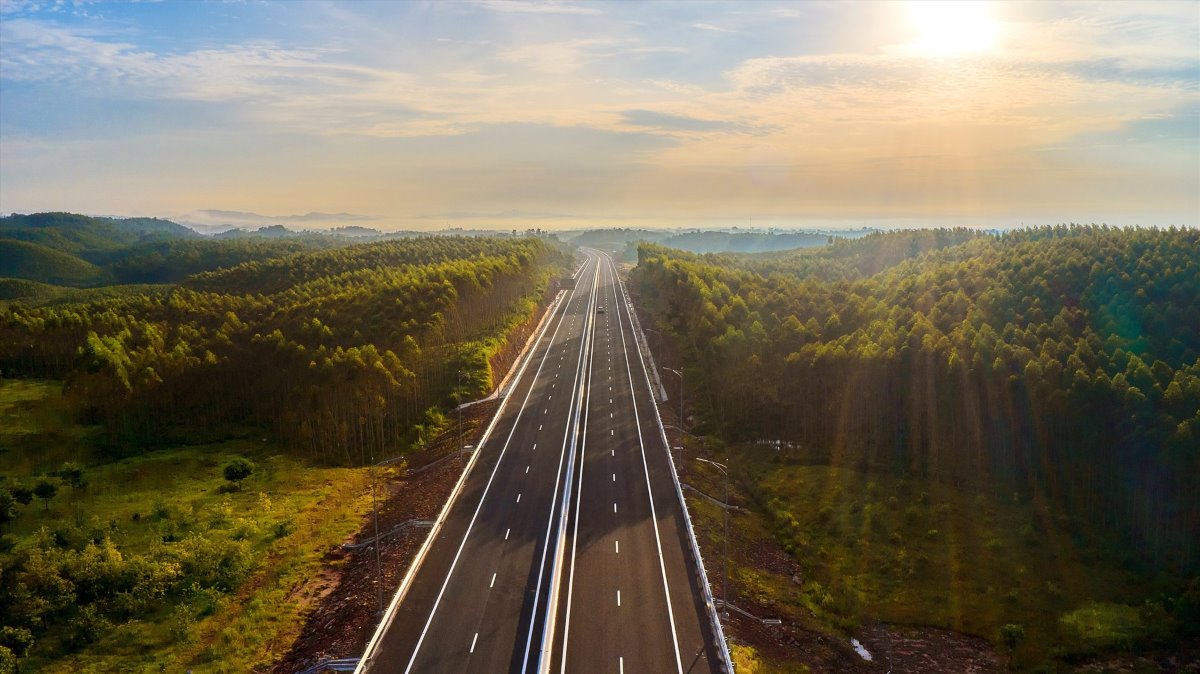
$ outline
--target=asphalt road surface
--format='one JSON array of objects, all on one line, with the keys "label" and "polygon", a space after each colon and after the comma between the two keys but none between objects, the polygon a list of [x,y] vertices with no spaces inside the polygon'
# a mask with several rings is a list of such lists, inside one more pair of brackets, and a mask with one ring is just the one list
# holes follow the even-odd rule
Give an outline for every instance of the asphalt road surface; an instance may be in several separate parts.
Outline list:
[{"label": "asphalt road surface", "polygon": [[682,509],[670,475],[670,460],[655,418],[647,377],[633,335],[629,311],[611,259],[590,250],[573,287],[546,322],[483,442],[462,487],[405,593],[386,616],[359,669],[368,672],[722,672],[687,539]]}]

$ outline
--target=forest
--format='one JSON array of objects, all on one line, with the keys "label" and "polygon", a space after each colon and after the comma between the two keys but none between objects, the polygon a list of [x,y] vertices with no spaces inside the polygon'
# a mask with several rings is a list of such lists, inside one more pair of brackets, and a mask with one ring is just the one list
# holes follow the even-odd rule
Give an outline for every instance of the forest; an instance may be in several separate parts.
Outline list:
[{"label": "forest", "polygon": [[[212,439],[246,425],[262,429],[323,461],[355,466],[413,441],[452,401],[485,392],[493,382],[488,360],[509,328],[529,318],[549,275],[565,263],[566,255],[539,239],[430,237],[365,244],[254,260],[190,277],[165,293],[120,296],[88,302],[33,306],[17,303],[0,310],[0,369],[5,376],[64,379],[66,392],[85,421],[102,425],[110,451],[121,453],[189,438]],[[237,251],[254,250],[240,241]]]},{"label": "forest", "polygon": [[[114,277],[156,283],[71,290],[26,279],[5,279],[3,286],[24,299],[0,303],[0,409],[11,428],[0,433],[0,657],[0,672],[27,654],[45,664],[99,642],[113,644],[154,624],[157,651],[145,650],[144,662],[162,663],[185,652],[204,618],[225,624],[243,614],[218,611],[248,579],[282,564],[290,575],[320,563],[321,549],[351,533],[361,514],[366,465],[418,448],[447,425],[447,412],[460,402],[484,396],[495,385],[492,358],[521,346],[510,339],[543,305],[551,277],[567,273],[572,256],[553,242],[535,237],[418,237],[362,243],[240,237],[223,241],[174,237],[112,236],[112,230],[87,224],[64,235],[24,230],[17,246],[37,237],[46,250],[87,255]],[[239,636],[239,655],[249,664],[268,656]],[[249,476],[262,492],[242,494],[241,481]],[[284,546],[295,550],[263,562],[263,553]],[[125,496],[115,480],[131,480],[137,496]],[[310,523],[302,536],[293,534],[297,517]],[[269,581],[258,592],[286,592]]]},{"label": "forest", "polygon": [[[966,229],[887,232],[814,250],[756,255],[697,255],[643,242],[631,278],[631,291],[682,356],[693,432],[736,444],[777,439],[789,448],[774,459],[788,465],[820,465],[874,479],[898,480],[1035,505],[1049,517],[1036,530],[1065,528],[1079,545],[1096,545],[1125,569],[1168,579],[1177,597],[1200,568],[1200,497],[1194,487],[1200,470],[1200,233],[1193,229],[1131,229],[1070,225],[988,234]],[[787,547],[806,560],[814,557],[802,525],[772,502]],[[861,526],[871,531],[871,512],[861,512]]]}]

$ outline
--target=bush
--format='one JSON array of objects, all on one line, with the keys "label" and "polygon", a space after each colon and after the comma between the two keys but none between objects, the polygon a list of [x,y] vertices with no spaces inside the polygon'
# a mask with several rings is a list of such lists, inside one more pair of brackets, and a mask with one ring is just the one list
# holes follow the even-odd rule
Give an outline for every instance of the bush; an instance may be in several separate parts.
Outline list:
[{"label": "bush", "polygon": [[236,457],[226,464],[223,470],[223,474],[226,480],[237,485],[238,490],[242,481],[253,473],[255,466],[253,462],[242,457]]},{"label": "bush", "polygon": [[0,646],[0,674],[16,674],[17,670],[17,656],[11,650],[4,646]]},{"label": "bush", "polygon": [[17,657],[25,657],[34,644],[34,639],[32,633],[28,629],[6,625],[0,629],[0,647],[4,647]]},{"label": "bush", "polygon": [[1136,607],[1111,603],[1091,602],[1060,617],[1060,623],[1069,639],[1069,643],[1075,650],[1085,653],[1106,649],[1130,650],[1137,644],[1151,635],[1151,625],[1159,622],[1160,616],[1146,615],[1148,610],[1140,610]]}]

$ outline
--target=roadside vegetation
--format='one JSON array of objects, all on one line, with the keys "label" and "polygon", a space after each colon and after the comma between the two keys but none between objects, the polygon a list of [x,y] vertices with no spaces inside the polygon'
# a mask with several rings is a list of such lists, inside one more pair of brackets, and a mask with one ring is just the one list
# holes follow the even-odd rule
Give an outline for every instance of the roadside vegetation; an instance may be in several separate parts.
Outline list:
[{"label": "roadside vegetation", "polygon": [[1199,500],[1191,486],[1200,475],[1200,332],[1180,327],[1200,324],[1200,243],[1194,230],[1126,230],[1098,227],[1055,227],[991,236],[965,230],[896,231],[791,254],[698,256],[646,243],[631,277],[631,290],[682,359],[691,407],[689,430],[709,437],[716,459],[732,461],[742,497],[765,519],[746,549],[769,541],[791,557],[798,572],[778,579],[756,567],[753,554],[735,574],[737,591],[755,606],[786,606],[813,628],[851,635],[880,621],[893,626],[938,626],[984,637],[1018,671],[1053,669],[1120,654],[1177,651],[1200,634]]},{"label": "roadside vegetation", "polygon": [[[9,509],[0,552],[0,607],[4,616],[0,644],[21,659],[21,671],[84,672],[181,670],[243,672],[268,663],[290,644],[288,636],[300,628],[303,606],[289,600],[289,590],[318,570],[328,549],[354,532],[370,503],[366,469],[316,466],[289,456],[275,443],[252,439],[166,449],[114,461],[87,447],[98,429],[78,425],[61,394],[61,381],[5,380],[0,385],[0,475],[0,495],[48,484],[54,489]],[[250,459],[256,464],[239,489],[230,490],[223,468]]]},{"label": "roadside vegetation", "polygon": [[0,644],[0,671],[156,671],[243,672],[267,667],[290,649],[310,608],[311,582],[332,549],[357,530],[371,501],[366,465],[418,449],[447,424],[447,413],[457,402],[483,396],[495,384],[492,364],[520,346],[510,343],[536,313],[552,276],[566,272],[571,257],[549,240],[533,237],[417,237],[357,244],[338,238],[202,240],[169,221],[96,219],[64,214],[0,218],[0,238],[18,247],[39,246],[103,270],[96,283],[120,279],[158,283],[71,289],[46,285],[45,267],[13,267],[26,276],[1,282],[7,298],[0,305]]}]

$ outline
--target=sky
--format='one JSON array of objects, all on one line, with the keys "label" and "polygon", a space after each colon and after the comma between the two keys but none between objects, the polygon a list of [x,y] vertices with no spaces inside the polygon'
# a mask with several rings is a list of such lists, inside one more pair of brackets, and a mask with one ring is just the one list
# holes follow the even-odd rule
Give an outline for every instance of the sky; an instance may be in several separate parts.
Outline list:
[{"label": "sky", "polygon": [[492,0],[440,2],[95,2],[0,0],[0,213],[51,211],[166,217],[199,224],[357,225],[387,229],[634,226],[703,227],[1013,226],[1076,222],[1200,226],[1200,2],[642,2],[581,3]]}]

